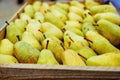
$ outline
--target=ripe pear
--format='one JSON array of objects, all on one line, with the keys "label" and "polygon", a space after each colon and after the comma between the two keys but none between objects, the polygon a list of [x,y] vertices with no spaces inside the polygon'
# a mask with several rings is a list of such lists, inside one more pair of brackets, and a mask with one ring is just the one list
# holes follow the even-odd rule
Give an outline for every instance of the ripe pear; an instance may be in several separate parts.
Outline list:
[{"label": "ripe pear", "polygon": [[47,12],[45,15],[45,20],[49,22],[50,22],[55,25],[60,29],[64,26],[64,23],[54,15],[50,12]]},{"label": "ripe pear", "polygon": [[28,25],[27,24],[26,31],[27,31],[31,32],[39,42],[42,42],[44,40],[44,36],[43,35],[41,31],[40,33],[40,29],[41,25],[39,21],[32,19]]},{"label": "ripe pear", "polygon": [[51,51],[47,49],[44,49],[40,52],[39,57],[37,63],[38,64],[44,64],[57,65],[59,64],[55,58],[52,52],[53,51]]},{"label": "ripe pear", "polygon": [[35,13],[35,11],[32,5],[30,4],[29,3],[26,7],[25,5],[24,12],[32,18],[33,18],[33,17]]},{"label": "ripe pear", "polygon": [[77,52],[80,57],[81,55],[81,58],[85,61],[89,58],[93,56],[96,56],[97,55],[94,50],[88,47],[89,46],[85,47],[85,45],[83,48],[78,51]]},{"label": "ripe pear", "polygon": [[[97,22],[97,23],[99,26],[97,28],[100,33],[101,34],[106,38],[114,45],[119,45],[120,43],[120,27],[117,25],[106,20],[102,19]],[[107,31],[106,32],[106,30],[107,30]]]},{"label": "ripe pear", "polygon": [[67,16],[58,10],[59,9],[53,8],[51,6],[50,10],[52,14],[56,16],[56,18],[58,18],[64,22],[67,20]]},{"label": "ripe pear", "polygon": [[17,41],[21,40],[22,36],[22,34],[23,32],[18,28],[14,22],[10,22],[6,28],[6,38],[9,39],[12,43],[16,43]]},{"label": "ripe pear", "polygon": [[63,9],[67,12],[68,12],[69,8],[69,4],[57,2],[55,5]]},{"label": "ripe pear", "polygon": [[61,57],[63,50],[64,52],[64,47],[60,45],[64,45],[63,44],[60,40],[55,37],[50,37],[52,38],[47,38],[43,41],[42,46],[45,50],[46,48],[52,51],[56,59],[60,64],[61,62]]},{"label": "ripe pear", "polygon": [[83,48],[83,45],[82,44],[86,45],[87,46],[88,46],[88,42],[84,39],[84,37],[78,35],[70,31],[66,31],[64,34],[64,46],[68,49],[72,49],[76,51],[81,50],[79,49]]},{"label": "ripe pear", "polygon": [[85,0],[85,7],[88,9],[94,6],[100,5],[101,4],[93,0]]},{"label": "ripe pear", "polygon": [[39,1],[35,1],[32,6],[33,6],[33,7],[36,12],[41,10],[40,9],[42,3]]},{"label": "ripe pear", "polygon": [[83,15],[84,9],[81,9],[75,6],[70,6],[69,8],[69,12],[71,12],[75,13],[80,16],[83,17]]},{"label": "ripe pear", "polygon": [[20,19],[26,22],[26,25],[31,19],[31,18],[28,14],[24,13],[21,13],[20,15]]},{"label": "ripe pear", "polygon": [[90,7],[89,11],[90,10],[93,15],[99,13],[110,12],[117,13],[115,7],[114,6],[109,4],[110,5],[99,5],[91,7]]},{"label": "ripe pear", "polygon": [[120,16],[117,14],[110,12],[106,12],[104,13],[99,13],[95,15],[94,14],[94,19],[97,21],[101,20],[99,19],[104,19],[109,21],[115,24],[120,25]]},{"label": "ripe pear", "polygon": [[104,37],[97,32],[95,31],[90,30],[90,32],[89,30],[86,34],[86,39],[87,39],[89,43],[91,48],[96,52],[99,54],[102,54],[110,52],[119,52],[119,49],[118,49],[114,46]]},{"label": "ripe pear", "polygon": [[85,5],[76,0],[72,0],[71,2],[70,0],[70,6],[75,6],[81,9],[84,9]]},{"label": "ripe pear", "polygon": [[10,55],[0,54],[0,63],[7,64],[15,64],[19,62],[17,60],[14,56]]},{"label": "ripe pear", "polygon": [[84,34],[84,36],[87,32],[88,31],[92,30],[95,31],[96,31],[96,29],[91,22],[84,22],[82,26],[82,31]]},{"label": "ripe pear", "polygon": [[41,22],[42,23],[45,21],[44,16],[41,12],[35,12],[34,19],[35,19]]},{"label": "ripe pear", "polygon": [[77,66],[86,66],[86,65],[79,55],[73,50],[69,49],[68,49],[66,50],[62,53],[62,54],[61,58],[64,65]]},{"label": "ripe pear", "polygon": [[59,38],[57,39],[62,39],[63,37],[63,32],[57,27],[53,24],[49,22],[45,22],[44,24],[43,22],[40,28],[40,31],[42,31],[46,37],[46,38],[50,37],[54,37],[52,36]]},{"label": "ripe pear", "polygon": [[25,31],[22,36],[22,40],[20,40],[28,43],[35,48],[39,50],[41,50],[41,46],[39,42],[31,32],[27,31]]},{"label": "ripe pear", "polygon": [[18,28],[23,32],[24,32],[27,25],[26,21],[20,19],[16,19],[15,22],[15,23],[17,27]]},{"label": "ripe pear", "polygon": [[17,42],[14,46],[15,53],[14,54],[16,58],[17,58],[19,62],[24,63],[37,63],[38,58],[40,53],[40,51],[33,47],[28,43],[23,41],[18,41],[20,42]]},{"label": "ripe pear", "polygon": [[88,66],[120,66],[120,53],[110,52],[111,53],[106,53],[101,55],[95,56],[93,56],[87,59],[87,62],[86,62]]},{"label": "ripe pear", "polygon": [[7,39],[2,39],[0,42],[0,54],[13,55],[13,43]]},{"label": "ripe pear", "polygon": [[49,11],[50,6],[47,2],[43,2],[40,8],[40,12],[44,15],[45,13]]},{"label": "ripe pear", "polygon": [[77,14],[73,12],[69,12],[68,15],[69,20],[73,21],[77,21],[81,23],[82,21],[83,23],[83,18]]}]

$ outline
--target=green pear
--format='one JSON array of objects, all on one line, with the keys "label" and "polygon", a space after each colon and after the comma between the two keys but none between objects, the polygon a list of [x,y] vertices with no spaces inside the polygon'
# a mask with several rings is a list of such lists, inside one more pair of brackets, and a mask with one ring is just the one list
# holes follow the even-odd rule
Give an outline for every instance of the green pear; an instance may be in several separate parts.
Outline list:
[{"label": "green pear", "polygon": [[91,48],[96,52],[99,54],[102,54],[110,52],[119,52],[119,49],[118,49],[109,42],[105,37],[101,36],[98,32],[90,30],[90,31],[87,32],[85,36],[86,36],[86,40],[87,39],[89,43]]},{"label": "green pear", "polygon": [[99,21],[100,19],[104,19],[109,21],[115,24],[116,24],[120,25],[120,16],[117,14],[110,12],[106,12],[104,13],[99,13],[95,15],[94,16],[95,21]]},{"label": "green pear", "polygon": [[44,16],[41,12],[36,12],[34,16],[34,20],[35,19],[41,22],[42,23],[45,21]]},{"label": "green pear", "polygon": [[4,39],[0,41],[0,54],[13,55],[13,43],[7,39]]},{"label": "green pear", "polygon": [[69,4],[57,2],[56,5],[57,6],[63,9],[67,12],[68,12],[69,8]]},{"label": "green pear", "polygon": [[16,58],[17,58],[20,63],[37,63],[37,61],[39,57],[40,51],[33,47],[28,43],[23,41],[18,41],[20,42],[17,42],[14,46],[15,53],[14,54]]},{"label": "green pear", "polygon": [[109,4],[110,5],[105,4],[107,5],[99,5],[91,7],[90,7],[89,11],[90,9],[90,11],[93,15],[99,13],[110,12],[117,13],[115,7],[114,6]]},{"label": "green pear", "polygon": [[20,15],[20,19],[26,22],[26,25],[31,19],[31,18],[28,14],[24,13],[21,13]]},{"label": "green pear", "polygon": [[24,12],[32,18],[33,18],[33,17],[35,13],[35,11],[32,5],[30,4],[29,3],[26,7],[25,5]]},{"label": "green pear", "polygon": [[45,22],[44,24],[43,22],[40,28],[40,32],[41,30],[44,34],[46,38],[50,37],[54,37],[53,36],[58,38],[61,39],[63,38],[63,32],[57,27],[53,24],[52,24],[49,22]]},{"label": "green pear", "polygon": [[79,2],[80,1],[75,0],[71,0],[73,1],[70,1],[70,6],[75,6],[81,9],[84,9],[85,5],[84,4]]},{"label": "green pear", "polygon": [[40,52],[39,57],[37,63],[38,64],[44,64],[57,65],[59,64],[55,58],[52,52],[53,51],[51,51],[47,49],[44,49]]},{"label": "green pear", "polygon": [[[106,20],[102,19],[97,22],[97,23],[99,26],[97,28],[100,33],[101,34],[106,38],[114,45],[119,45],[120,43],[120,27],[117,25]],[[106,32],[106,30],[107,30],[107,31]]]},{"label": "green pear", "polygon": [[52,14],[56,16],[56,18],[58,18],[64,22],[68,19],[67,18],[66,15],[65,15],[57,9],[56,8],[52,8],[51,6],[50,10]]},{"label": "green pear", "polygon": [[88,42],[84,39],[84,37],[78,35],[70,31],[66,31],[64,34],[64,46],[68,49],[72,49],[76,51],[81,50],[79,49],[83,48],[83,44],[87,46],[88,46]]},{"label": "green pear", "polygon": [[41,25],[40,22],[39,22],[36,20],[32,19],[28,25],[27,24],[26,31],[27,31],[31,32],[35,37],[38,41],[42,43],[43,39],[44,41],[44,36],[43,35],[41,31],[40,33],[40,29]]},{"label": "green pear", "polygon": [[14,22],[9,22],[11,23],[7,25],[9,26],[6,27],[6,38],[10,40],[12,43],[16,43],[17,41],[21,40],[22,36],[22,34],[23,32],[18,28]]},{"label": "green pear", "polygon": [[60,64],[61,62],[61,55],[63,51],[64,53],[64,47],[62,46],[63,44],[60,40],[55,37],[50,37],[52,38],[47,38],[43,41],[42,46],[44,49],[48,49],[52,51],[56,59]]},{"label": "green pear", "polygon": [[65,50],[62,54],[61,59],[62,57],[62,61],[64,65],[77,66],[86,66],[86,65],[79,55],[73,50],[69,49]]},{"label": "green pear", "polygon": [[24,32],[27,25],[26,21],[24,21],[20,19],[16,19],[15,22],[16,26],[23,32]]},{"label": "green pear", "polygon": [[120,66],[120,53],[110,52],[112,53],[106,53],[101,55],[95,56],[93,56],[87,59],[87,62],[86,62],[88,66]]},{"label": "green pear", "polygon": [[89,58],[93,56],[96,56],[97,55],[94,50],[88,47],[84,47],[78,51],[77,52],[80,57],[85,61]]},{"label": "green pear", "polygon": [[10,55],[0,54],[0,63],[7,64],[15,64],[19,62],[17,60],[14,56]]},{"label": "green pear", "polygon": [[96,29],[91,22],[84,22],[82,26],[82,31],[84,34],[84,36],[87,32],[88,31],[92,30],[95,31],[96,31]]},{"label": "green pear", "polygon": [[50,22],[55,25],[60,29],[64,26],[64,23],[54,15],[50,12],[47,12],[45,15],[45,20],[49,22]]},{"label": "green pear", "polygon": [[35,1],[32,6],[33,6],[34,10],[36,11],[40,11],[40,8],[42,3],[39,1]]},{"label": "green pear", "polygon": [[35,48],[39,50],[41,50],[41,46],[39,42],[31,32],[25,31],[22,36],[22,40],[20,40],[28,43]]},{"label": "green pear", "polygon": [[40,12],[43,14],[44,14],[49,11],[50,6],[47,2],[43,2],[40,8]]},{"label": "green pear", "polygon": [[73,21],[77,21],[81,23],[82,21],[83,23],[83,21],[82,17],[77,14],[73,12],[69,12],[68,15],[69,20]]},{"label": "green pear", "polygon": [[80,16],[83,17],[83,15],[84,9],[81,9],[75,6],[70,6],[69,8],[69,12],[71,12],[75,13]]}]

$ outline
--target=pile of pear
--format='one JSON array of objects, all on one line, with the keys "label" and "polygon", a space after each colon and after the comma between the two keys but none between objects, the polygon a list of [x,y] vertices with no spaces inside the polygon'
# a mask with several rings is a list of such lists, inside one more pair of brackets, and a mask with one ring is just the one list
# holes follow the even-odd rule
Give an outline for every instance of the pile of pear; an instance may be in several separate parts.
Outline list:
[{"label": "pile of pear", "polygon": [[0,41],[0,63],[7,64],[35,64],[56,65],[81,66],[120,66],[120,48],[119,50],[120,44],[120,17],[117,13],[116,9],[114,8],[112,4],[101,4],[92,0],[87,0],[83,3],[81,3],[77,1],[70,1],[69,3],[65,3],[57,2],[53,4],[50,4],[46,2],[35,1],[34,3],[26,5],[23,12],[17,14],[18,18],[11,22],[10,23],[6,22],[7,25],[6,30],[5,38],[1,40]]}]

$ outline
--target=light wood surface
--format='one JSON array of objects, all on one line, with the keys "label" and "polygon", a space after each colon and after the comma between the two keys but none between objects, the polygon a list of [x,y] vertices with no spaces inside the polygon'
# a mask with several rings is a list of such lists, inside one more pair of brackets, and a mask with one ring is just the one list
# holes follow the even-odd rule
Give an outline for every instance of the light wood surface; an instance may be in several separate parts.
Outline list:
[{"label": "light wood surface", "polygon": [[[0,64],[0,80],[120,80],[120,67],[99,67],[83,66],[72,66],[56,65],[45,65],[29,64]],[[9,22],[13,21],[18,17],[17,14],[18,13],[19,13],[23,12],[23,8],[29,3],[25,3],[21,9],[16,13],[15,14],[11,19]],[[7,25],[6,23],[1,29],[0,32],[0,39],[4,38],[5,34],[5,29]]]}]

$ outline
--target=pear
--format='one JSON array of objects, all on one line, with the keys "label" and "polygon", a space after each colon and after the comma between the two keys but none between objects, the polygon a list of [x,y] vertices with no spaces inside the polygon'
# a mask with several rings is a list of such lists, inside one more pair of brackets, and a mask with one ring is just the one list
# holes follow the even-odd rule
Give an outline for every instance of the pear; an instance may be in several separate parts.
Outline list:
[{"label": "pear", "polygon": [[37,63],[38,64],[44,64],[57,65],[59,64],[55,58],[52,52],[53,51],[51,51],[47,49],[44,49],[40,52],[39,57]]},{"label": "pear", "polygon": [[62,57],[62,61],[64,65],[77,66],[86,66],[86,65],[82,59],[80,57],[74,50],[69,49],[65,50],[62,54],[61,59]]},{"label": "pear", "polygon": [[22,19],[17,19],[16,18],[15,23],[17,27],[18,28],[22,31],[20,32],[24,32],[27,25],[26,21],[20,20]]},{"label": "pear", "polygon": [[102,54],[110,52],[119,52],[119,49],[118,49],[109,42],[105,37],[101,36],[98,32],[90,30],[90,32],[89,30],[86,34],[86,39],[87,39],[89,43],[91,48],[96,52],[99,54]]},{"label": "pear", "polygon": [[2,39],[0,42],[0,54],[13,55],[13,43],[7,39]]},{"label": "pear", "polygon": [[76,35],[76,34],[70,31],[66,31],[64,34],[64,46],[68,49],[72,49],[76,51],[81,50],[79,49],[83,48],[83,44],[87,46],[88,46],[88,42],[84,39],[84,37]]},{"label": "pear", "polygon": [[76,0],[72,0],[71,2],[70,0],[70,6],[75,6],[81,9],[84,9],[85,5]]},{"label": "pear", "polygon": [[20,63],[37,63],[37,61],[39,57],[40,51],[33,47],[28,43],[23,41],[18,41],[20,42],[17,42],[14,46],[15,53],[14,54],[16,58],[17,58]]},{"label": "pear", "polygon": [[110,5],[105,4],[107,5],[99,5],[91,7],[90,7],[89,11],[90,10],[93,15],[99,13],[110,12],[117,13],[115,7],[114,6],[109,4]]},{"label": "pear", "polygon": [[43,39],[44,41],[44,36],[43,35],[41,31],[40,33],[40,29],[41,25],[40,22],[39,22],[36,20],[32,19],[28,25],[27,24],[26,31],[27,31],[31,32],[35,37],[38,41],[42,43]]},{"label": "pear", "polygon": [[35,1],[32,6],[33,6],[33,7],[36,12],[41,10],[40,9],[42,3],[39,1]]},{"label": "pear", "polygon": [[77,21],[66,21],[66,25],[70,26],[68,27],[73,27],[78,29],[81,30],[82,28],[82,24]]},{"label": "pear", "polygon": [[14,56],[10,55],[0,54],[0,63],[7,64],[15,64],[19,62],[17,60]]},{"label": "pear", "polygon": [[97,21],[101,20],[99,19],[104,19],[109,21],[115,24],[120,25],[120,16],[117,14],[110,12],[106,12],[104,13],[99,13],[95,15],[94,14],[94,19]]},{"label": "pear", "polygon": [[46,48],[52,51],[56,59],[60,64],[61,62],[61,55],[63,51],[64,53],[64,47],[60,45],[64,45],[63,44],[60,40],[55,37],[50,37],[52,38],[47,38],[43,41],[42,46],[45,50]]},{"label": "pear", "polygon": [[64,26],[64,23],[54,15],[50,12],[47,12],[45,15],[45,20],[49,22],[50,22],[55,25],[60,29]]},{"label": "pear", "polygon": [[120,66],[120,53],[110,52],[111,53],[106,53],[101,55],[95,56],[93,56],[87,59],[87,62],[86,62],[88,66]]},{"label": "pear", "polygon": [[94,6],[97,6],[101,4],[99,3],[94,0],[85,0],[85,7],[88,9]]},{"label": "pear", "polygon": [[85,61],[89,58],[93,56],[97,56],[97,55],[94,50],[88,47],[86,47],[84,46],[83,48],[78,51],[77,52],[80,57],[81,55],[81,58]]},{"label": "pear", "polygon": [[[117,25],[106,20],[102,19],[97,22],[97,23],[99,26],[97,28],[100,33],[101,34],[106,38],[114,45],[119,45],[120,43],[120,27]],[[107,30],[107,31],[106,32],[106,30]]]},{"label": "pear", "polygon": [[43,2],[40,8],[40,12],[43,14],[44,14],[49,11],[50,6],[47,2]]},{"label": "pear", "polygon": [[31,32],[25,31],[22,36],[22,40],[20,40],[28,43],[35,48],[39,50],[41,50],[41,46],[39,42]]},{"label": "pear", "polygon": [[16,43],[17,41],[21,40],[22,36],[22,34],[23,32],[18,28],[14,22],[9,22],[11,23],[7,25],[9,26],[6,27],[6,38],[10,40],[12,43]]},{"label": "pear", "polygon": [[35,19],[41,22],[42,23],[45,21],[44,16],[41,12],[35,12],[34,19]]},{"label": "pear", "polygon": [[53,24],[52,24],[48,22],[44,22],[46,23],[42,23],[40,30],[41,31],[43,32],[46,37],[46,38],[50,37],[54,37],[53,36],[58,38],[61,39],[63,38],[63,32]]},{"label": "pear", "polygon": [[67,12],[68,12],[69,8],[69,4],[57,2],[56,5],[57,6],[63,9]]},{"label": "pear", "polygon": [[96,31],[96,29],[91,22],[84,22],[82,26],[82,31],[84,34],[84,36],[87,32],[88,31],[92,30],[95,31]]},{"label": "pear", "polygon": [[35,11],[32,5],[30,4],[29,3],[26,7],[25,5],[24,12],[32,18],[33,18],[33,17],[35,13]]},{"label": "pear", "polygon": [[73,21],[77,21],[81,23],[82,21],[83,23],[83,21],[82,17],[77,14],[73,12],[69,12],[68,15],[69,20]]},{"label": "pear", "polygon": [[59,11],[58,9],[54,8],[51,7],[50,9],[51,13],[64,22],[68,19],[67,18],[66,15]]},{"label": "pear", "polygon": [[31,18],[28,14],[24,13],[21,13],[20,15],[20,19],[26,22],[26,25],[31,19]]},{"label": "pear", "polygon": [[83,15],[84,9],[81,9],[75,6],[70,6],[69,8],[69,12],[71,12],[75,13],[80,16],[83,17]]}]

